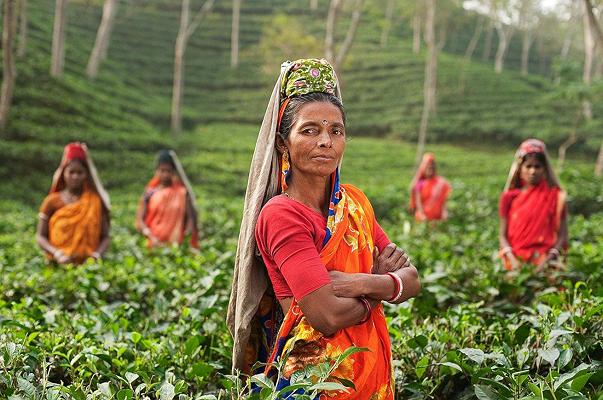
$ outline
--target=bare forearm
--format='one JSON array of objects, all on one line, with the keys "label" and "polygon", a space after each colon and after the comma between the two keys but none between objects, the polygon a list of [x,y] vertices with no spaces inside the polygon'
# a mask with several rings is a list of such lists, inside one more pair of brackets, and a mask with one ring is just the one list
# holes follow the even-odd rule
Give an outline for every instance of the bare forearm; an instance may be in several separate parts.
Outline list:
[{"label": "bare forearm", "polygon": [[51,254],[54,254],[58,249],[51,244],[47,238],[39,234],[36,237],[37,244],[45,251]]},{"label": "bare forearm", "polygon": [[500,247],[503,248],[510,247],[510,245],[507,238],[507,220],[505,219],[501,219],[499,229],[499,239]]},{"label": "bare forearm", "polygon": [[568,240],[567,218],[568,217],[564,217],[561,221],[558,237],[554,247],[559,250],[560,250],[564,247]]},{"label": "bare forearm", "polygon": [[110,243],[110,237],[108,234],[106,237],[102,238],[95,252],[99,254],[99,255],[103,255],[108,248]]},{"label": "bare forearm", "polygon": [[328,287],[323,287],[314,293],[303,298],[299,301],[299,305],[311,326],[327,336],[331,335],[344,328],[355,325],[362,321],[367,315],[367,311],[363,302],[357,298],[350,298],[336,297]]}]

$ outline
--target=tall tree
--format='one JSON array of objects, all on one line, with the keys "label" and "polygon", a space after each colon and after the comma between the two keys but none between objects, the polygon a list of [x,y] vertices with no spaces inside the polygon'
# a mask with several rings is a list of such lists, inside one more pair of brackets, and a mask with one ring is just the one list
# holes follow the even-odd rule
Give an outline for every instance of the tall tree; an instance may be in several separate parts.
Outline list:
[{"label": "tall tree", "polygon": [[63,75],[65,54],[65,35],[67,19],[67,4],[68,0],[56,0],[55,5],[55,10],[53,30],[50,74],[54,77],[60,77]]},{"label": "tall tree", "polygon": [[[588,25],[590,33],[590,38],[595,44],[591,46],[591,58],[597,46],[602,53],[603,51],[603,32],[594,14],[592,0],[583,0],[585,20],[585,53],[587,46],[587,36],[586,32],[587,30],[586,26]],[[603,139],[602,141],[595,166],[595,175],[600,176],[603,174]],[[591,119],[592,117],[592,108],[591,110]],[[590,84],[590,80],[589,82],[586,84]],[[586,115],[586,109],[585,111],[585,117]]]},{"label": "tall tree", "polygon": [[240,18],[240,14],[241,4],[242,0],[233,0],[232,15],[231,43],[231,68],[237,68],[239,61],[239,38]]},{"label": "tall tree", "polygon": [[335,38],[334,40],[335,30],[336,24],[342,3],[342,0],[331,0],[327,17],[326,25],[325,40],[325,58],[330,61],[333,62],[335,58],[335,52],[334,48],[335,44]]},{"label": "tall tree", "polygon": [[350,25],[346,34],[346,37],[341,45],[335,61],[336,67],[342,65],[353,43],[361,18],[365,0],[357,0],[352,14]]},{"label": "tall tree", "polygon": [[494,23],[491,18],[490,20],[489,18],[488,24],[488,28],[486,34],[485,41],[482,54],[482,60],[486,61],[489,60],[491,52],[492,46],[493,37],[494,29]]},{"label": "tall tree", "polygon": [[502,72],[505,58],[509,44],[514,32],[514,27],[512,23],[516,9],[513,6],[515,5],[509,0],[490,0],[489,3],[490,7],[490,11],[498,37],[498,44],[495,59],[495,71],[499,74]]},{"label": "tall tree", "polygon": [[[589,1],[584,0],[583,7],[583,17],[584,39],[584,53],[583,82],[587,86],[591,86],[593,65],[596,46],[595,30],[596,22],[593,17],[592,21],[589,14],[593,12]],[[589,121],[593,119],[592,108],[592,103],[588,100],[583,100],[583,112],[585,119]]]},{"label": "tall tree", "polygon": [[13,45],[16,26],[16,13],[15,6],[16,0],[4,0],[3,4],[2,37],[3,73],[3,77],[2,84],[0,88],[0,132],[4,133],[6,129],[12,102],[14,85],[16,73],[13,51]]},{"label": "tall tree", "polygon": [[174,135],[180,134],[182,127],[182,105],[184,74],[184,57],[188,40],[198,27],[205,16],[211,12],[215,0],[207,0],[192,19],[190,17],[190,0],[182,0],[180,26],[175,45],[174,66],[171,114],[171,130]]},{"label": "tall tree", "polygon": [[19,58],[24,57],[26,52],[28,31],[27,6],[27,0],[19,0],[19,36],[17,50],[17,55]]},{"label": "tall tree", "polygon": [[318,6],[318,0],[310,0],[310,9],[314,11],[315,10],[317,10]]},{"label": "tall tree", "polygon": [[538,20],[538,11],[534,0],[521,0],[519,7],[519,27],[522,31],[522,41],[521,64],[521,74],[525,76],[528,74],[530,49],[534,38],[533,31],[537,24]]},{"label": "tall tree", "polygon": [[93,79],[97,77],[100,63],[106,59],[111,33],[117,12],[117,0],[105,0],[103,7],[103,14],[98,29],[94,46],[89,59],[86,70],[86,73],[89,78]]},{"label": "tall tree", "polygon": [[340,0],[332,0],[327,19],[325,38],[325,57],[333,66],[337,70],[340,65],[342,65],[353,43],[358,26],[361,18],[365,0],[356,0],[352,14],[351,21],[345,37],[336,55],[335,56],[334,37],[334,33],[338,15],[341,10],[341,5],[344,3]]},{"label": "tall tree", "polygon": [[425,39],[427,47],[427,57],[425,65],[424,96],[424,103],[421,118],[420,128],[418,138],[417,149],[415,161],[415,166],[418,166],[424,151],[427,134],[429,118],[431,113],[435,111],[437,83],[437,49],[435,41],[435,21],[436,5],[435,0],[425,0],[426,11],[425,28]]},{"label": "tall tree", "polygon": [[388,0],[385,12],[385,15],[383,27],[380,40],[380,44],[381,48],[386,47],[388,40],[392,24],[394,9],[395,4],[395,0]]},{"label": "tall tree", "polygon": [[474,32],[465,52],[464,57],[467,60],[471,60],[472,57],[480,37],[483,30],[485,19],[481,14],[477,19],[475,28]]}]

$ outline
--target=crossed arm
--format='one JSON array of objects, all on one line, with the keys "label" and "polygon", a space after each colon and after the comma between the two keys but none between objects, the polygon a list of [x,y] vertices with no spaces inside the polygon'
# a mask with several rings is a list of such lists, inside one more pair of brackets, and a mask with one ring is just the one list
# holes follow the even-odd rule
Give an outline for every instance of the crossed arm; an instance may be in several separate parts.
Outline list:
[{"label": "crossed arm", "polygon": [[[372,309],[383,300],[390,300],[395,293],[396,287],[393,279],[386,273],[391,272],[401,277],[403,285],[403,293],[396,303],[400,303],[418,295],[421,287],[417,270],[404,251],[391,242],[381,253],[375,251],[374,256],[373,273],[347,273],[336,271],[330,273],[332,284],[323,286],[299,300],[298,304],[311,325],[316,329],[328,336],[343,328],[355,325],[362,321],[366,314],[366,308],[360,297],[366,297]],[[282,303],[284,308],[290,303],[290,299]]]}]

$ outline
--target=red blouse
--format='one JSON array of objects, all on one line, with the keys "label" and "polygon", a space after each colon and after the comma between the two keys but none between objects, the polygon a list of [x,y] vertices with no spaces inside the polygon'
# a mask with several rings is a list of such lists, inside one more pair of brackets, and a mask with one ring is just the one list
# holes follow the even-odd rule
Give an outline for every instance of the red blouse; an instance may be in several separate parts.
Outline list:
[{"label": "red blouse", "polygon": [[[325,236],[326,218],[321,214],[304,204],[281,195],[273,198],[264,206],[260,213],[256,226],[255,235],[259,250],[265,264],[277,298],[295,297],[298,301],[308,294],[331,282],[327,269],[321,261],[319,253],[323,246],[323,241]],[[373,236],[375,246],[381,251],[391,242],[375,219]]]}]

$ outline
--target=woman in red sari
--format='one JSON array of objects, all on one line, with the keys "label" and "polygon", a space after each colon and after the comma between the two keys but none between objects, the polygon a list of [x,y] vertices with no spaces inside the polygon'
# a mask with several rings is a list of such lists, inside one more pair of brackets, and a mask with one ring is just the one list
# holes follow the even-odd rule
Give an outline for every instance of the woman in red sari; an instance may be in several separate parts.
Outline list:
[{"label": "woman in red sari", "polygon": [[413,212],[417,221],[447,220],[448,216],[446,206],[446,202],[451,190],[450,184],[442,177],[437,175],[435,158],[432,153],[425,153],[421,163],[411,183],[411,189],[409,207],[411,212]]},{"label": "woman in red sari", "polygon": [[83,263],[87,258],[100,259],[109,245],[109,237],[110,223],[109,216],[110,204],[109,197],[103,187],[85,144],[75,142],[67,145],[64,150],[62,160],[54,175],[50,191],[44,200],[40,208],[36,239],[39,246],[46,252],[48,259],[60,264],[75,263]]},{"label": "woman in red sari", "polygon": [[365,347],[368,351],[352,354],[332,375],[353,382],[356,387],[348,392],[324,392],[319,398],[392,400],[394,395],[390,341],[381,301],[399,303],[417,295],[421,289],[417,271],[405,253],[389,240],[376,221],[370,202],[357,187],[339,183],[339,168],[346,144],[345,117],[332,67],[325,60],[306,59],[284,64],[265,115],[252,162],[238,249],[227,323],[234,337],[233,368],[249,373],[255,361],[269,361],[264,373],[269,377],[274,377],[273,363],[284,361],[283,377],[276,383],[278,388],[289,387],[292,374],[304,368],[334,359],[351,347]]},{"label": "woman in red sari", "polygon": [[148,239],[147,243],[149,248],[165,245],[181,244],[187,234],[191,235],[190,244],[192,248],[198,249],[197,214],[194,193],[181,165],[175,153],[170,150],[162,150],[157,156],[157,166],[154,177],[148,183],[140,200],[136,218],[136,228]]},{"label": "woman in red sari", "polygon": [[499,239],[501,248],[500,253],[507,270],[518,270],[523,262],[537,265],[538,270],[543,270],[549,263],[558,259],[567,246],[568,233],[567,224],[566,194],[561,188],[548,159],[544,143],[535,139],[528,139],[521,144],[516,154],[515,160],[511,168],[505,189],[501,196],[499,205],[500,227]]}]

